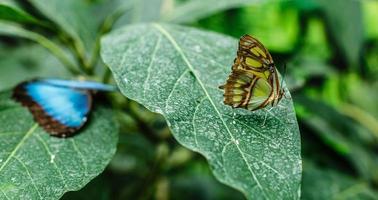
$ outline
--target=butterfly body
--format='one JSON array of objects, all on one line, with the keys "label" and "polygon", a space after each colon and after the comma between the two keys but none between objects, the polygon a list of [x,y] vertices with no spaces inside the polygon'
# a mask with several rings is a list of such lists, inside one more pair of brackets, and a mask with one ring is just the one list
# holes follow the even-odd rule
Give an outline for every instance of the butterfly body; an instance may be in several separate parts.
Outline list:
[{"label": "butterfly body", "polygon": [[281,88],[277,72],[272,57],[265,47],[256,39],[248,35],[244,35],[239,42],[239,48],[233,65],[231,74],[228,78],[227,83],[219,87],[224,90],[224,103],[233,107],[234,108],[244,108],[252,111],[263,108],[269,105],[274,106],[278,104],[284,94],[284,90]]},{"label": "butterfly body", "polygon": [[38,79],[21,83],[15,87],[13,94],[13,98],[29,109],[35,119],[46,131],[52,135],[60,137],[66,137],[71,135],[84,126],[92,106],[92,95],[94,91],[111,91],[115,89],[111,86],[89,81],[76,81],[56,79]]}]

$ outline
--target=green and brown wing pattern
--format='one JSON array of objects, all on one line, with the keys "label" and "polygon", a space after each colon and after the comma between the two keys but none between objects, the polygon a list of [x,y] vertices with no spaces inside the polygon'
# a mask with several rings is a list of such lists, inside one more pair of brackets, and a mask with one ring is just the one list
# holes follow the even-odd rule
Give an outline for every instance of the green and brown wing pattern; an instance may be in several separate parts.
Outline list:
[{"label": "green and brown wing pattern", "polygon": [[255,110],[266,107],[268,105],[276,106],[281,98],[283,93],[278,80],[278,75],[271,56],[267,49],[256,39],[248,35],[241,36],[239,43],[239,48],[233,65],[231,74],[224,85],[220,86],[220,89],[224,89],[224,103],[233,107],[234,108],[244,108],[250,110]]},{"label": "green and brown wing pattern", "polygon": [[273,91],[267,80],[257,76],[247,71],[238,69],[233,71],[229,77],[225,85],[220,86],[221,89],[224,89],[224,103],[233,107],[234,108],[244,108],[250,110],[255,110],[264,107],[271,102],[269,97],[273,94]]}]

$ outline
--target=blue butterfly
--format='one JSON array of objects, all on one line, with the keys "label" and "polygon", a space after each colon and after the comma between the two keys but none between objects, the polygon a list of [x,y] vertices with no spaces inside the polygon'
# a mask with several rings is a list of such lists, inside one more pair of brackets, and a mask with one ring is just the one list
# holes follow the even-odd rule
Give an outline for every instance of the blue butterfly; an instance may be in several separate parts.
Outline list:
[{"label": "blue butterfly", "polygon": [[30,81],[22,82],[15,87],[13,91],[13,98],[24,106],[28,108],[33,115],[34,119],[51,135],[59,137],[64,137],[71,136],[83,126],[87,120],[87,118],[92,106],[92,94],[96,91],[114,91],[116,90],[114,86],[104,84],[96,82],[86,81],[78,81],[58,79],[36,79]]}]

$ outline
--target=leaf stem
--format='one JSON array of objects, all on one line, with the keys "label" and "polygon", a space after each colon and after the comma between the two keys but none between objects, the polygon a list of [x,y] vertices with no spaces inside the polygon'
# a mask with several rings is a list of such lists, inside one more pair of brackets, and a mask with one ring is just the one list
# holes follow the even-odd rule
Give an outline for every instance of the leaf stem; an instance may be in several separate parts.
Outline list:
[{"label": "leaf stem", "polygon": [[153,165],[152,163],[152,168],[144,179],[141,185],[140,190],[138,190],[136,196],[138,200],[150,199],[153,191],[151,188],[152,185],[155,186],[155,183],[159,180],[162,173],[163,172],[164,164],[166,160],[169,153],[169,149],[168,145],[164,142],[160,142],[156,147],[156,155]]},{"label": "leaf stem", "polygon": [[101,43],[101,39],[103,35],[107,33],[112,29],[114,24],[124,13],[128,8],[126,6],[125,8],[121,8],[116,11],[112,14],[107,17],[102,24],[96,38],[95,45],[91,55],[91,58],[88,64],[91,67],[89,68],[94,68],[94,67],[97,63],[99,59]]},{"label": "leaf stem", "polygon": [[51,52],[66,68],[71,74],[75,75],[79,75],[81,72],[77,69],[75,64],[73,64],[65,54],[63,50],[52,42],[51,42],[46,38],[45,38],[42,36],[38,36],[40,41],[39,43]]},{"label": "leaf stem", "polygon": [[102,82],[105,83],[109,83],[111,78],[112,73],[111,73],[110,69],[106,66],[105,71],[102,78]]},{"label": "leaf stem", "polygon": [[79,66],[83,72],[88,75],[93,75],[94,71],[92,66],[90,64],[86,57],[86,55],[83,45],[73,39],[72,47],[73,47],[74,54],[79,64]]},{"label": "leaf stem", "polygon": [[130,116],[134,118],[140,128],[142,134],[153,143],[156,144],[161,139],[156,135],[158,135],[155,130],[150,127],[143,119],[138,112],[135,111],[135,106],[131,106],[136,103],[132,102],[129,102],[127,105],[127,108],[126,108]]}]

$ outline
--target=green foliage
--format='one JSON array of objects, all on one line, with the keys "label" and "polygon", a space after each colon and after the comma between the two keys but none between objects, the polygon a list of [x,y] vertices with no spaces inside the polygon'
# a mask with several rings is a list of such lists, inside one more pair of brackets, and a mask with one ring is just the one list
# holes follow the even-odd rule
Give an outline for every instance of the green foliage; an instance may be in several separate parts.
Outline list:
[{"label": "green foliage", "polygon": [[30,2],[41,12],[50,20],[56,24],[59,29],[71,36],[74,41],[74,45],[77,49],[79,54],[85,54],[82,56],[85,56],[86,51],[90,51],[93,47],[96,36],[97,28],[98,28],[90,16],[89,9],[89,5],[85,1],[69,0],[62,1],[58,0],[31,0]]},{"label": "green foliage", "polygon": [[176,139],[185,146],[204,155],[213,167],[215,176],[223,182],[241,190],[249,199],[258,198],[267,198],[274,199],[278,198],[299,199],[298,192],[301,175],[301,166],[299,133],[291,101],[287,99],[283,100],[282,107],[254,112],[233,110],[222,105],[222,91],[216,88],[227,78],[229,67],[234,56],[236,40],[220,35],[179,26],[154,24],[150,25],[129,26],[106,36],[102,42],[102,58],[112,71],[122,93],[129,98],[141,103],[152,111],[163,114]]},{"label": "green foliage", "polygon": [[36,23],[39,21],[24,11],[20,7],[17,3],[17,2],[10,0],[4,0],[0,1],[0,19],[23,23]]},{"label": "green foliage", "polygon": [[56,199],[62,196],[66,192],[80,189],[92,179],[102,172],[110,160],[116,149],[117,137],[117,127],[112,119],[112,114],[109,110],[99,106],[95,110],[91,116],[92,120],[85,128],[80,135],[67,139],[62,139],[51,137],[35,122],[28,110],[12,100],[11,99],[11,92],[5,91],[0,94],[0,118],[1,122],[0,131],[1,138],[0,149],[0,199]]},{"label": "green foliage", "polygon": [[163,14],[163,19],[167,21],[173,22],[186,23],[195,21],[211,15],[218,12],[223,10],[241,7],[247,5],[258,4],[278,2],[283,0],[270,0],[266,1],[258,0],[235,0],[231,1],[225,0],[208,0],[206,1],[198,0],[185,1],[187,2],[178,3],[174,8]]},{"label": "green foliage", "polygon": [[[62,199],[300,199],[377,199],[378,189],[378,111],[377,104],[378,56],[377,1],[347,0],[265,0],[27,0],[0,0],[0,90],[0,163],[0,199],[57,199],[67,192]],[[72,79],[89,79],[118,85],[121,92],[107,93],[96,97],[95,109],[90,117],[88,126],[71,139],[60,139],[51,137],[35,124],[29,112],[11,99],[11,88],[18,83],[36,77],[62,77]],[[224,82],[229,73],[237,48],[237,38],[246,33],[254,35],[268,48],[287,85],[286,91],[290,91],[277,107],[251,112],[238,109],[233,110],[223,104],[222,93],[217,87]],[[114,158],[115,147],[119,134],[119,141]],[[303,158],[303,175],[301,179]]]},{"label": "green foliage", "polygon": [[31,79],[37,77],[57,77],[66,78],[71,76],[65,69],[61,62],[44,48],[38,45],[33,44],[29,44],[20,47],[14,48],[0,49],[0,90],[9,89],[14,86],[18,83],[22,81]]},{"label": "green foliage", "polygon": [[311,164],[305,162],[305,167],[306,169],[303,175],[303,196],[310,200],[325,199],[362,199],[371,200],[378,199],[378,193],[374,191],[369,187],[367,183],[359,180],[354,179],[353,177],[347,176],[334,170],[325,169],[317,168]]},{"label": "green foliage", "polygon": [[341,52],[349,65],[356,68],[359,64],[361,58],[361,54],[363,43],[363,23],[361,11],[361,4],[359,1],[349,0],[337,0],[331,1],[323,0],[319,0],[321,8],[322,8],[327,19],[329,29],[331,32],[336,45],[338,45]]},{"label": "green foliage", "polygon": [[21,27],[16,24],[5,22],[0,21],[0,35],[2,35],[18,37],[29,39],[34,41],[38,43],[47,49],[59,59],[66,66],[68,70],[75,74],[79,72],[75,69],[75,65],[71,62],[69,58],[63,50],[53,42],[48,39],[42,35],[39,34],[34,32],[29,31]]}]

